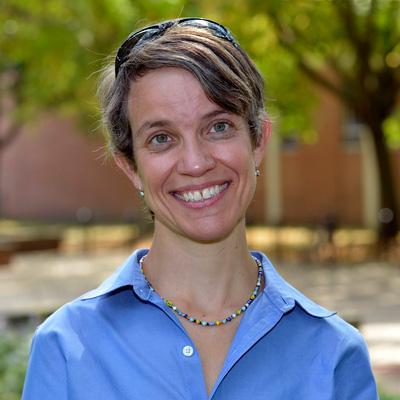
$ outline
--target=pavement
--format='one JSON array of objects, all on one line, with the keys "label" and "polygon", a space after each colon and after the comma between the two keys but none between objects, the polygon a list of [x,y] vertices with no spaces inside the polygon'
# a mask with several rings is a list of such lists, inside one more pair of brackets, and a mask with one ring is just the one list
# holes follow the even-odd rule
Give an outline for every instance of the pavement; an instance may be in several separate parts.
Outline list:
[{"label": "pavement", "polygon": [[[383,262],[367,262],[360,264],[347,264],[311,265],[283,262],[275,262],[276,268],[291,284],[320,304],[329,309],[337,311],[341,317],[357,325],[367,341],[374,372],[380,385],[387,393],[400,394],[400,265]],[[32,253],[17,255],[9,265],[0,267],[0,327],[19,322],[35,324],[42,315],[46,315],[66,302],[95,287],[114,271],[117,266],[128,256],[129,251],[115,250],[102,253],[62,254],[51,252]]]}]

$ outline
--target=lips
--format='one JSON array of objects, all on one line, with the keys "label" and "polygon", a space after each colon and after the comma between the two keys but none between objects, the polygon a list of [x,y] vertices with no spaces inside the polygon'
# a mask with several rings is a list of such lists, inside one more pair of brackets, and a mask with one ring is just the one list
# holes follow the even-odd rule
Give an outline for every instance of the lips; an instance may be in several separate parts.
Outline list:
[{"label": "lips", "polygon": [[230,183],[226,182],[220,185],[214,185],[204,188],[200,190],[192,190],[188,191],[174,192],[174,195],[181,200],[192,203],[196,203],[211,199],[215,197],[222,192],[227,189]]}]

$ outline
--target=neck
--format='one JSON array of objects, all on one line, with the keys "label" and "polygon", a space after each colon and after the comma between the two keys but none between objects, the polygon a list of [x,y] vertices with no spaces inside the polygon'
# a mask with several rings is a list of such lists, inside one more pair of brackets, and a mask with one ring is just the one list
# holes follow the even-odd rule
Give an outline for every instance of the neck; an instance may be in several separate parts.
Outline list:
[{"label": "neck", "polygon": [[254,287],[257,277],[257,267],[249,253],[246,240],[244,219],[236,227],[232,233],[221,241],[210,243],[200,243],[189,240],[173,233],[162,226],[156,226],[155,232],[151,249],[144,263],[144,270],[147,277],[157,292],[162,296],[176,303],[182,308],[188,307],[197,312],[207,314],[212,311],[218,314],[237,305],[241,305]]}]

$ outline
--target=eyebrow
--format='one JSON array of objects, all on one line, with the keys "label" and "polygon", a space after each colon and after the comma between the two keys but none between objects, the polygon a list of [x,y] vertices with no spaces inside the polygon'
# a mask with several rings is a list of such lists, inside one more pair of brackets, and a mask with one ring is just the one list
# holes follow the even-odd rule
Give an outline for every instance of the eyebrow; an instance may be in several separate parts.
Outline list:
[{"label": "eyebrow", "polygon": [[[172,120],[166,119],[159,119],[161,120],[147,121],[141,125],[141,126],[137,131],[137,135],[140,136],[142,132],[146,130],[146,129],[157,128],[162,128],[172,126],[173,124]],[[204,120],[209,119],[222,114],[233,114],[228,111],[221,108],[222,109],[216,109],[205,114],[201,117],[201,120]]]}]

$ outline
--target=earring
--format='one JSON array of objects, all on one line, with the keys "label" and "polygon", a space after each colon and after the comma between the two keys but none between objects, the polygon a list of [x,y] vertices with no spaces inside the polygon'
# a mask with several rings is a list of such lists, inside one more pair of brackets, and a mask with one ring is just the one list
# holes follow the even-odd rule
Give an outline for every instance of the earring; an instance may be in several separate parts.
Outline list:
[{"label": "earring", "polygon": [[141,199],[142,197],[142,200],[145,196],[145,194],[143,190],[139,190],[139,192],[138,192]]},{"label": "earring", "polygon": [[261,175],[260,171],[257,167],[255,170],[255,176],[258,177]]}]

